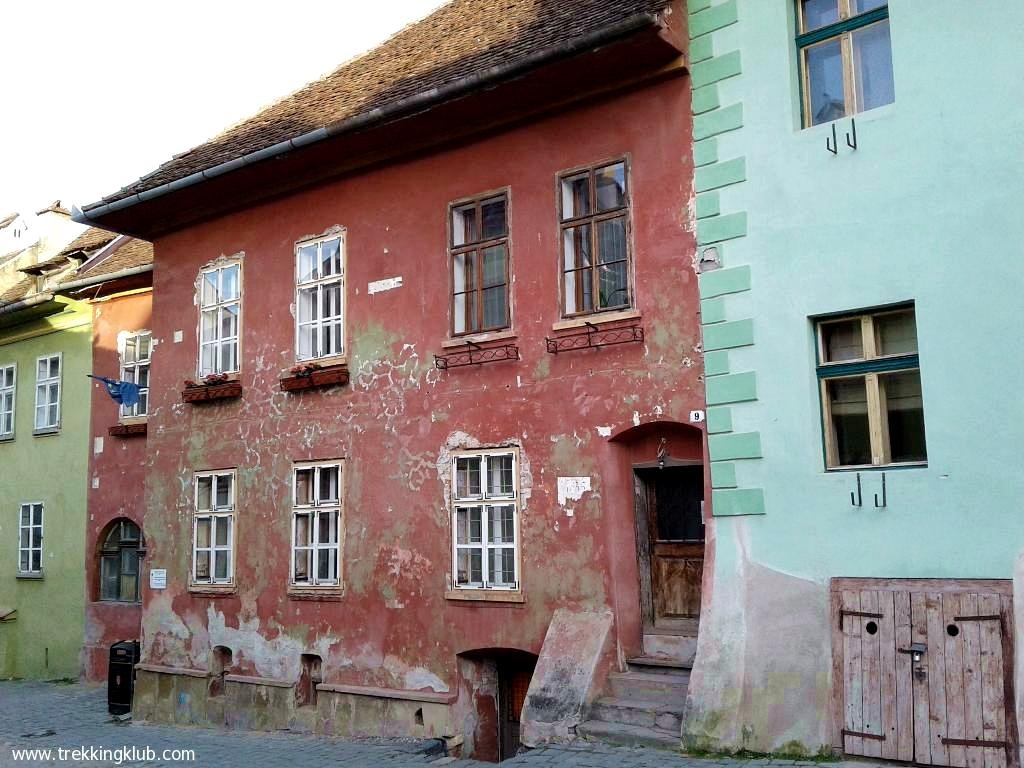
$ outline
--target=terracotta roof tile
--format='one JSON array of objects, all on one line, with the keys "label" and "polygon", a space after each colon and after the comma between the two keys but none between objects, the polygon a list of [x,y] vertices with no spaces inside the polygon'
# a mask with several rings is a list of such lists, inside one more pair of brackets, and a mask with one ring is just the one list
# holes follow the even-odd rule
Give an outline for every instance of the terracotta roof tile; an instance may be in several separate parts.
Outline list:
[{"label": "terracotta roof tile", "polygon": [[663,12],[671,0],[453,0],[422,20],[406,27],[378,47],[346,63],[327,76],[309,84],[245,121],[235,124],[210,141],[174,157],[152,173],[88,208],[131,196],[309,132],[397,102],[418,93],[429,91],[500,64],[521,60],[534,51],[562,44],[641,14]]},{"label": "terracotta roof tile", "polygon": [[23,299],[35,292],[35,288],[36,282],[34,277],[27,276],[0,294],[0,306],[5,304]]},{"label": "terracotta roof tile", "polygon": [[88,253],[95,251],[107,245],[119,236],[117,233],[111,232],[95,227],[91,227],[82,232],[79,236],[64,248],[59,255],[63,256],[69,254],[81,251]]},{"label": "terracotta roof tile", "polygon": [[133,238],[128,239],[116,248],[110,255],[105,257],[94,266],[87,266],[71,279],[79,279],[106,275],[132,268],[152,264],[153,260],[153,248],[150,242]]}]

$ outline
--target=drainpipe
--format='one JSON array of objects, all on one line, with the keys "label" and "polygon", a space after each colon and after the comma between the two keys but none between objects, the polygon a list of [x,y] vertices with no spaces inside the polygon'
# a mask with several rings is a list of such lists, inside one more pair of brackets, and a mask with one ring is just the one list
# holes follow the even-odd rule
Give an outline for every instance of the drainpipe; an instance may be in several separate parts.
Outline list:
[{"label": "drainpipe", "polygon": [[106,204],[95,204],[83,210],[73,206],[72,219],[78,223],[96,225],[104,216],[200,183],[249,165],[346,133],[358,131],[416,111],[422,111],[501,80],[511,78],[543,65],[608,43],[636,32],[643,28],[661,24],[659,14],[641,13],[617,23],[558,45],[535,51],[516,61],[503,63],[471,74],[450,83],[409,96],[391,104],[368,111],[268,147],[219,164],[213,167]]},{"label": "drainpipe", "polygon": [[152,272],[153,268],[152,264],[144,265],[125,269],[117,272],[88,277],[60,284],[56,287],[60,292],[70,291],[93,286],[112,281],[133,276]]}]

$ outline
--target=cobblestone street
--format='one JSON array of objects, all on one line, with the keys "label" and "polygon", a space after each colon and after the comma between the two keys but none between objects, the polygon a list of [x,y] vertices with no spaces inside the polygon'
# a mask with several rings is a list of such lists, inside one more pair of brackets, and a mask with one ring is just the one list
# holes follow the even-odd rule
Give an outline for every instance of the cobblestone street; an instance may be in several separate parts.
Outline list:
[{"label": "cobblestone street", "polygon": [[[346,740],[287,733],[230,732],[175,726],[162,726],[114,722],[106,711],[105,690],[96,687],[20,681],[0,682],[0,767],[57,765],[66,766],[178,766],[236,766],[277,768],[334,766],[398,768],[433,765],[467,768],[491,765],[469,760],[453,760],[431,750],[436,741]],[[508,761],[504,765],[543,768],[750,768],[800,764],[789,760],[695,759],[655,750],[582,743],[578,746],[535,749]],[[85,759],[59,758],[57,749],[132,749],[144,757],[119,763],[86,755]],[[194,761],[162,757],[164,750],[194,750]],[[50,757],[25,757],[20,750],[51,750]],[[156,757],[145,759],[147,749]],[[857,763],[858,768],[866,768],[867,763]]]}]

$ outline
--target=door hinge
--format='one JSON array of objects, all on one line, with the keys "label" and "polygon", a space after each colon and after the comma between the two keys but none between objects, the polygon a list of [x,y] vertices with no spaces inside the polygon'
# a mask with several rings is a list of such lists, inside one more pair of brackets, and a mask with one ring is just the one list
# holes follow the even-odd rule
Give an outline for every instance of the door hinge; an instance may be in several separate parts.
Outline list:
[{"label": "door hinge", "polygon": [[941,741],[944,745],[974,747],[999,748],[1006,748],[1008,742],[1004,741],[983,740],[952,738],[941,737]]},{"label": "door hinge", "polygon": [[864,732],[860,732],[843,729],[841,732],[843,736],[859,737],[866,738],[871,740],[884,741],[886,740],[886,736]]}]

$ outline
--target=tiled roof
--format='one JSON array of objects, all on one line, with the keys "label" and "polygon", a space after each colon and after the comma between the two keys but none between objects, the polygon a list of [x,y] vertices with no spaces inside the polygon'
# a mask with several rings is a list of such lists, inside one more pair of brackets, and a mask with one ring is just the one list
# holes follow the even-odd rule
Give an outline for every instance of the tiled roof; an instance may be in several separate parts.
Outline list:
[{"label": "tiled roof", "polygon": [[0,294],[0,307],[4,304],[20,300],[25,298],[35,292],[35,288],[36,282],[33,276],[27,276]]},{"label": "tiled roof", "polygon": [[92,227],[82,232],[79,236],[64,248],[59,255],[63,256],[80,251],[90,253],[99,249],[107,245],[120,235],[116,233],[94,227]]},{"label": "tiled roof", "polygon": [[480,73],[492,67],[521,61],[536,51],[565,44],[642,14],[663,12],[672,0],[453,0],[424,19],[406,27],[378,47],[346,63],[322,79],[313,82],[252,117],[228,129],[210,141],[174,157],[152,173],[94,205],[100,205],[131,196],[299,136],[384,107]]},{"label": "tiled roof", "polygon": [[153,248],[150,242],[138,239],[131,238],[119,245],[110,255],[105,257],[95,265],[81,270],[71,279],[83,279],[112,274],[128,269],[153,264]]},{"label": "tiled roof", "polygon": [[70,212],[63,206],[61,200],[56,200],[46,207],[36,212],[37,215],[41,215],[45,213],[52,212],[59,213],[70,217]]},{"label": "tiled roof", "polygon": [[19,214],[16,212],[8,215],[0,219],[0,230],[6,227],[12,223],[17,219]]}]

